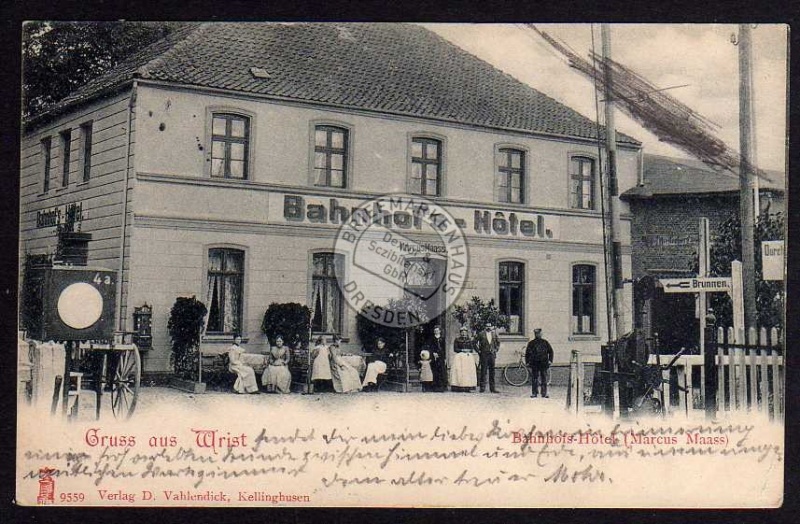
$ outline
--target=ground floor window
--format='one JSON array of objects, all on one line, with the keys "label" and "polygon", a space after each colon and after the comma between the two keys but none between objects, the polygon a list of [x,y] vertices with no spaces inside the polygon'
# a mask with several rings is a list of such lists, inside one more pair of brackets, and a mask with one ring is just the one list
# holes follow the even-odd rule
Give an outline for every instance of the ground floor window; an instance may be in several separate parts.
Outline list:
[{"label": "ground floor window", "polygon": [[594,265],[579,264],[572,267],[572,330],[573,334],[595,334],[596,315],[595,306],[596,269]]},{"label": "ground floor window", "polygon": [[509,318],[509,323],[508,334],[523,334],[524,290],[524,264],[520,262],[501,262],[499,266],[499,308],[501,313]]},{"label": "ground floor window", "polygon": [[207,292],[208,318],[207,333],[229,334],[241,332],[242,319],[244,263],[244,252],[236,249],[213,248],[209,250]]},{"label": "ground floor window", "polygon": [[312,331],[318,333],[342,333],[343,299],[337,280],[342,274],[343,257],[332,253],[314,253],[312,259]]}]

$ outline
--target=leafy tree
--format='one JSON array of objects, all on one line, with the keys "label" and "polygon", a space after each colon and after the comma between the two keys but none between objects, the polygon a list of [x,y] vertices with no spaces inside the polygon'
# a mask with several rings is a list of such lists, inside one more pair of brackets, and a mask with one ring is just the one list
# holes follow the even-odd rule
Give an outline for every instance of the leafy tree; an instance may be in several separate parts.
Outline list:
[{"label": "leafy tree", "polygon": [[[754,234],[755,246],[755,266],[757,321],[759,327],[783,327],[783,315],[785,304],[784,286],[782,281],[764,281],[760,254],[762,241],[784,239],[785,217],[780,213],[775,214],[764,214],[759,217]],[[737,214],[723,222],[715,233],[710,250],[710,276],[731,276],[731,261],[742,259],[741,238],[741,224]],[[716,293],[710,295],[709,306],[713,308],[719,324],[723,326],[732,326],[732,302],[727,294]],[[692,267],[696,273],[699,269],[699,259],[695,256]]]},{"label": "leafy tree", "polygon": [[473,296],[466,304],[460,304],[453,307],[452,312],[453,317],[463,326],[467,325],[471,330],[474,335],[484,330],[486,325],[490,322],[497,328],[509,329],[509,320],[507,316],[501,314],[493,299],[486,301],[477,296]]},{"label": "leafy tree", "polygon": [[26,23],[23,28],[22,52],[23,56],[23,114],[26,118],[36,115],[87,82],[107,71],[138,50],[164,37],[182,24],[174,22],[57,22],[38,21]]}]

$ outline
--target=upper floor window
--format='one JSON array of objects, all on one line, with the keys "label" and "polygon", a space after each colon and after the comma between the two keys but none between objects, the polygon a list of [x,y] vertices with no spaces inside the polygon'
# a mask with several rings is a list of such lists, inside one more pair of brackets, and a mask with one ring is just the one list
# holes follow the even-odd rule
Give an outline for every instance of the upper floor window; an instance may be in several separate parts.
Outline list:
[{"label": "upper floor window", "polygon": [[81,125],[82,146],[82,161],[83,181],[86,182],[90,180],[92,147],[92,122],[88,122]]},{"label": "upper floor window", "polygon": [[509,318],[509,323],[508,334],[522,334],[524,330],[524,314],[525,308],[524,299],[525,277],[525,267],[524,263],[518,262],[501,262],[499,265],[499,308],[501,313]]},{"label": "upper floor window", "polygon": [[314,171],[314,185],[341,188],[346,187],[347,181],[348,129],[325,125],[315,126]]},{"label": "upper floor window", "polygon": [[412,139],[411,148],[411,180],[410,193],[428,196],[439,196],[441,189],[442,142],[434,139],[417,137]]},{"label": "upper floor window", "polygon": [[312,259],[312,331],[323,333],[341,333],[343,326],[343,298],[337,280],[340,275],[343,262],[342,257],[333,253],[314,253]]},{"label": "upper floor window", "polygon": [[70,129],[60,132],[62,147],[62,187],[67,187],[69,183],[69,177],[71,158],[72,134]]},{"label": "upper floor window", "polygon": [[496,201],[506,203],[522,203],[524,200],[523,191],[524,183],[525,155],[524,151],[508,148],[498,149],[497,156],[497,169],[495,185],[496,191]]},{"label": "upper floor window", "polygon": [[51,151],[52,141],[50,137],[47,137],[41,140],[41,146],[43,169],[43,192],[48,192],[50,187],[50,177],[51,155]]},{"label": "upper floor window", "polygon": [[235,249],[213,248],[208,251],[207,302],[209,311],[208,316],[207,332],[216,333],[236,333],[241,331],[242,323],[243,300],[244,260],[244,251]]},{"label": "upper floor window", "polygon": [[596,294],[596,269],[595,265],[579,264],[572,267],[572,330],[573,334],[595,334],[596,318],[595,298]]},{"label": "upper floor window", "polygon": [[212,140],[211,163],[211,176],[216,177],[242,179],[248,179],[248,163],[250,132],[250,119],[244,116],[226,113],[213,113],[212,118]]},{"label": "upper floor window", "polygon": [[571,207],[575,209],[595,209],[595,204],[594,190],[595,182],[595,162],[593,159],[584,157],[572,157],[570,160],[570,193]]}]

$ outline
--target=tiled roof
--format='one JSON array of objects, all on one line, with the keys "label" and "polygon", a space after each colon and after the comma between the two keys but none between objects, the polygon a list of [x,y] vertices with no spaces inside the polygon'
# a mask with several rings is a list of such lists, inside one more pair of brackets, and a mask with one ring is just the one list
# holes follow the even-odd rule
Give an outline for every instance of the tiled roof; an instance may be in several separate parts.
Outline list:
[{"label": "tiled roof", "polygon": [[[633,188],[622,194],[620,198],[650,198],[656,196],[732,193],[739,191],[739,179],[737,175],[725,170],[716,171],[709,166],[697,160],[682,159],[648,154],[644,155],[644,184]],[[766,175],[772,180],[760,179],[759,183],[760,189],[768,189],[783,192],[785,188],[784,173],[776,171],[766,171]]]},{"label": "tiled roof", "polygon": [[[431,118],[487,127],[591,139],[596,137],[595,123],[577,112],[504,73],[426,29],[413,24],[353,23],[206,23],[189,25],[127,60],[108,73],[84,86],[56,105],[55,110],[92,98],[135,77],[187,85],[215,88],[330,105]],[[618,133],[618,142],[639,145],[632,137]],[[250,71],[257,67],[267,73],[260,79]]]}]

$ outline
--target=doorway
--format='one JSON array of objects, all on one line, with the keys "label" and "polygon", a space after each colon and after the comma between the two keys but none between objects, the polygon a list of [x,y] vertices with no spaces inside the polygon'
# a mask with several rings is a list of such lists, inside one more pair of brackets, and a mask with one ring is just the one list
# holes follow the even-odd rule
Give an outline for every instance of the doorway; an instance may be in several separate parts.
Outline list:
[{"label": "doorway", "polygon": [[411,367],[416,367],[420,353],[433,337],[434,326],[439,326],[446,346],[447,335],[446,326],[446,296],[442,290],[446,269],[446,260],[437,258],[428,257],[416,259],[407,259],[405,264],[407,277],[404,291],[404,295],[418,298],[421,302],[421,307],[429,321],[410,331],[409,338],[409,360],[413,363]]}]

